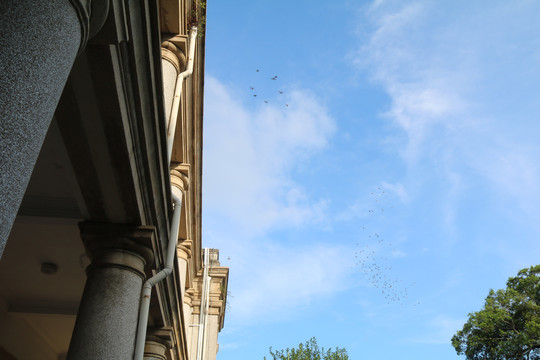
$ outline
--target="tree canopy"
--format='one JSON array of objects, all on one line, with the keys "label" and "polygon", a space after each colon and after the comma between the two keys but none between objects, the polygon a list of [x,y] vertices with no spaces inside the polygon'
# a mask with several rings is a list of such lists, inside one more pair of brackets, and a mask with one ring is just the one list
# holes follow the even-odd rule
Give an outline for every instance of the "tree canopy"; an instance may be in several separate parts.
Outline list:
[{"label": "tree canopy", "polygon": [[494,291],[490,290],[482,310],[469,314],[468,321],[464,324],[463,329],[457,332],[452,339],[452,344],[459,355],[465,354],[467,360],[540,360],[540,264],[519,271],[517,276],[508,279],[506,289]]},{"label": "tree canopy", "polygon": [[[272,360],[350,360],[346,349],[336,347],[334,351],[330,348],[326,350],[324,348],[319,348],[316,338],[314,337],[304,343],[300,343],[297,348],[289,348],[274,351],[271,346],[269,350]],[[263,360],[267,360],[265,356]]]}]

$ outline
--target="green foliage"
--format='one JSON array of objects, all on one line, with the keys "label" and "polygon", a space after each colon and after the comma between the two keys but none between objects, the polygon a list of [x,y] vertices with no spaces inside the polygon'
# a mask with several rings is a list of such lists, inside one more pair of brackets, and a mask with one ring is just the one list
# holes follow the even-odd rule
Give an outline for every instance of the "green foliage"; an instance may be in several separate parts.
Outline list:
[{"label": "green foliage", "polygon": [[469,317],[462,330],[458,331],[452,338],[452,344],[459,355],[465,355],[467,360],[540,360],[540,264],[529,268],[520,270],[517,276],[509,278],[507,282],[507,288],[503,290],[490,290],[482,310],[469,314]]},{"label": "green foliage", "polygon": [[[316,338],[314,337],[304,343],[305,344],[300,343],[297,348],[290,348],[274,351],[271,346],[269,350],[273,360],[350,360],[346,349],[336,347],[335,351],[330,348],[326,350],[324,348],[319,348]],[[265,356],[263,360],[267,360]]]},{"label": "green foliage", "polygon": [[197,37],[200,38],[204,36],[206,27],[206,0],[196,0],[192,2],[192,7],[190,16],[188,20],[188,28],[196,26],[198,29],[198,33]]}]

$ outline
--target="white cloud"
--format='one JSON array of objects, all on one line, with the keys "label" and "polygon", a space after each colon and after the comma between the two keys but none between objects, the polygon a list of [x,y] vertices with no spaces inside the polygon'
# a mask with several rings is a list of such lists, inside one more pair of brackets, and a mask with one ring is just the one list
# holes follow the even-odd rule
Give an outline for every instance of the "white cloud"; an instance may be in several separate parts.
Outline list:
[{"label": "white cloud", "polygon": [[382,181],[374,192],[369,192],[363,197],[356,200],[344,210],[336,214],[334,218],[337,221],[348,221],[359,218],[366,218],[373,214],[373,212],[378,212],[382,209],[383,212],[385,204],[391,203],[394,197],[402,203],[409,203],[409,195],[404,185],[400,183],[390,183]]},{"label": "white cloud", "polygon": [[392,250],[391,255],[392,257],[397,258],[402,258],[407,257],[407,254],[405,252],[395,249],[397,250]]},{"label": "white cloud", "polygon": [[322,296],[330,296],[348,287],[347,279],[352,264],[348,260],[349,250],[340,247],[323,244],[315,244],[308,246],[287,246],[269,242],[247,247],[243,252],[246,256],[231,264],[235,277],[234,281],[243,285],[232,291],[231,309],[228,315],[238,323],[247,323],[251,324],[262,321],[269,321],[282,320],[291,315],[292,311],[307,307],[312,301]]},{"label": "white cloud", "polygon": [[408,161],[414,161],[424,151],[424,143],[431,135],[435,126],[450,128],[468,125],[465,118],[459,117],[468,104],[459,88],[470,79],[460,77],[462,64],[458,60],[459,56],[452,52],[452,49],[442,48],[436,43],[448,41],[443,34],[438,38],[428,35],[426,27],[431,14],[428,4],[423,1],[411,1],[403,5],[392,4],[372,13],[371,17],[377,25],[366,45],[363,46],[358,59],[359,64],[370,69],[373,80],[384,87],[391,99],[391,108],[383,114],[404,130],[408,138],[408,144],[403,154]]},{"label": "white cloud", "polygon": [[[530,14],[540,11],[540,3],[518,1],[515,5],[495,0],[489,9],[472,3],[459,1],[446,4],[427,0],[411,0],[406,2],[386,1],[375,1],[363,15],[372,20],[373,28],[361,47],[356,62],[389,96],[390,106],[381,116],[388,120],[405,134],[406,139],[399,150],[409,168],[409,181],[419,185],[424,181],[426,171],[447,183],[448,195],[445,200],[445,225],[451,229],[456,217],[455,211],[461,192],[478,178],[488,183],[497,198],[510,196],[521,213],[540,213],[540,167],[537,160],[540,156],[540,146],[531,134],[540,131],[537,119],[540,115],[540,108],[535,103],[540,81],[540,61],[538,46],[540,42],[540,30]],[[508,22],[509,17],[520,20]]]},{"label": "white cloud", "polygon": [[273,239],[270,234],[283,229],[321,222],[325,215],[327,200],[323,198],[310,198],[304,188],[294,181],[292,174],[296,166],[326,147],[336,128],[334,121],[314,93],[304,90],[292,90],[283,95],[288,106],[261,103],[259,107],[249,107],[242,103],[238,94],[208,74],[205,81],[204,168],[203,194],[204,198],[204,243],[220,248],[222,265],[231,267],[228,319],[238,326],[252,325],[262,321],[274,320],[308,304],[319,297],[329,295],[345,287],[349,267],[343,259],[350,252],[334,244],[319,244],[312,241],[309,245],[295,244],[283,245],[279,238]]},{"label": "white cloud", "polygon": [[382,182],[381,185],[383,189],[389,190],[389,192],[394,193],[398,198],[401,202],[405,203],[409,202],[409,195],[404,185],[398,182],[399,183],[394,183],[394,184],[386,182]]},{"label": "white cloud", "polygon": [[211,76],[207,76],[205,83],[206,92],[205,105],[204,201],[205,211],[226,218],[247,233],[262,233],[271,227],[298,225],[321,218],[325,203],[324,199],[307,199],[302,188],[292,180],[290,173],[300,161],[325,148],[335,129],[334,121],[313,93],[303,90],[293,90],[287,96],[288,107],[267,104],[251,111],[241,103],[230,89]]}]

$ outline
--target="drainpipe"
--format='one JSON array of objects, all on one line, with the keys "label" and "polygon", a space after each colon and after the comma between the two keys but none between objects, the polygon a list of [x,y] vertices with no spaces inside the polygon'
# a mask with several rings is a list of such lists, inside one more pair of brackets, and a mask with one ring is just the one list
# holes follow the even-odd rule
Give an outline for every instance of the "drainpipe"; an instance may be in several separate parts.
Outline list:
[{"label": "drainpipe", "polygon": [[186,69],[178,75],[175,87],[175,91],[167,134],[168,155],[169,163],[171,160],[172,151],[178,115],[178,112],[181,99],[183,84],[183,80],[191,76],[193,72],[193,67],[195,51],[195,47],[197,32],[197,27],[193,27],[190,32],[189,49],[188,59]]},{"label": "drainpipe", "polygon": [[141,296],[138,327],[137,332],[134,360],[143,360],[145,343],[152,287],[164,279],[172,273],[174,261],[176,255],[176,251],[181,211],[182,193],[180,189],[173,187],[172,192],[172,197],[174,205],[174,208],[167,252],[167,256],[164,268],[144,283]]},{"label": "drainpipe", "polygon": [[[176,254],[181,211],[182,191],[172,186],[171,193],[174,207],[167,252],[165,266],[162,270],[146,281],[143,286],[141,297],[139,313],[139,320],[135,347],[134,360],[143,360],[145,343],[152,287],[164,279],[172,273]],[[169,164],[170,164],[178,114],[183,84],[183,80],[191,76],[193,72],[193,66],[195,51],[197,28],[193,27],[191,31],[189,45],[189,56],[186,70],[178,75],[175,87],[175,93],[172,108],[172,112],[167,133],[167,152]]]},{"label": "drainpipe", "polygon": [[206,335],[207,323],[207,315],[209,306],[209,296],[210,280],[208,275],[209,271],[209,249],[205,247],[204,252],[203,279],[203,282],[201,290],[202,294],[201,295],[200,311],[199,320],[199,327],[197,347],[197,353],[196,360],[202,360],[205,352]]}]

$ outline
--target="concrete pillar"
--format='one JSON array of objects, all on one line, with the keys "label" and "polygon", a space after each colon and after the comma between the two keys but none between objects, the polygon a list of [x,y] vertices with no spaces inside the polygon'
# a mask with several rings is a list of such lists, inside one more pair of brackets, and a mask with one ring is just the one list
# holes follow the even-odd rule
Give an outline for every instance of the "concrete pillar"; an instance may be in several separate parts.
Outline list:
[{"label": "concrete pillar", "polygon": [[180,72],[185,68],[186,60],[185,54],[172,43],[167,41],[162,43],[162,67],[163,75],[164,95],[164,99],[167,124],[168,124],[171,115],[171,111],[174,95],[177,77]]},{"label": "concrete pillar", "polygon": [[[15,1],[0,1],[0,200],[0,258],[3,251],[51,120],[78,50],[83,48],[93,27],[94,33],[102,25],[108,10],[108,0],[66,0],[19,0]],[[90,13],[96,13],[100,19],[91,24]]]},{"label": "concrete pillar", "polygon": [[87,279],[67,357],[68,360],[115,359],[115,360],[132,359],[134,351],[141,290],[145,274],[145,267],[153,262],[151,243],[155,232],[153,228],[113,226],[109,225],[98,225],[86,223],[81,226],[82,237],[92,262],[87,271]]}]

